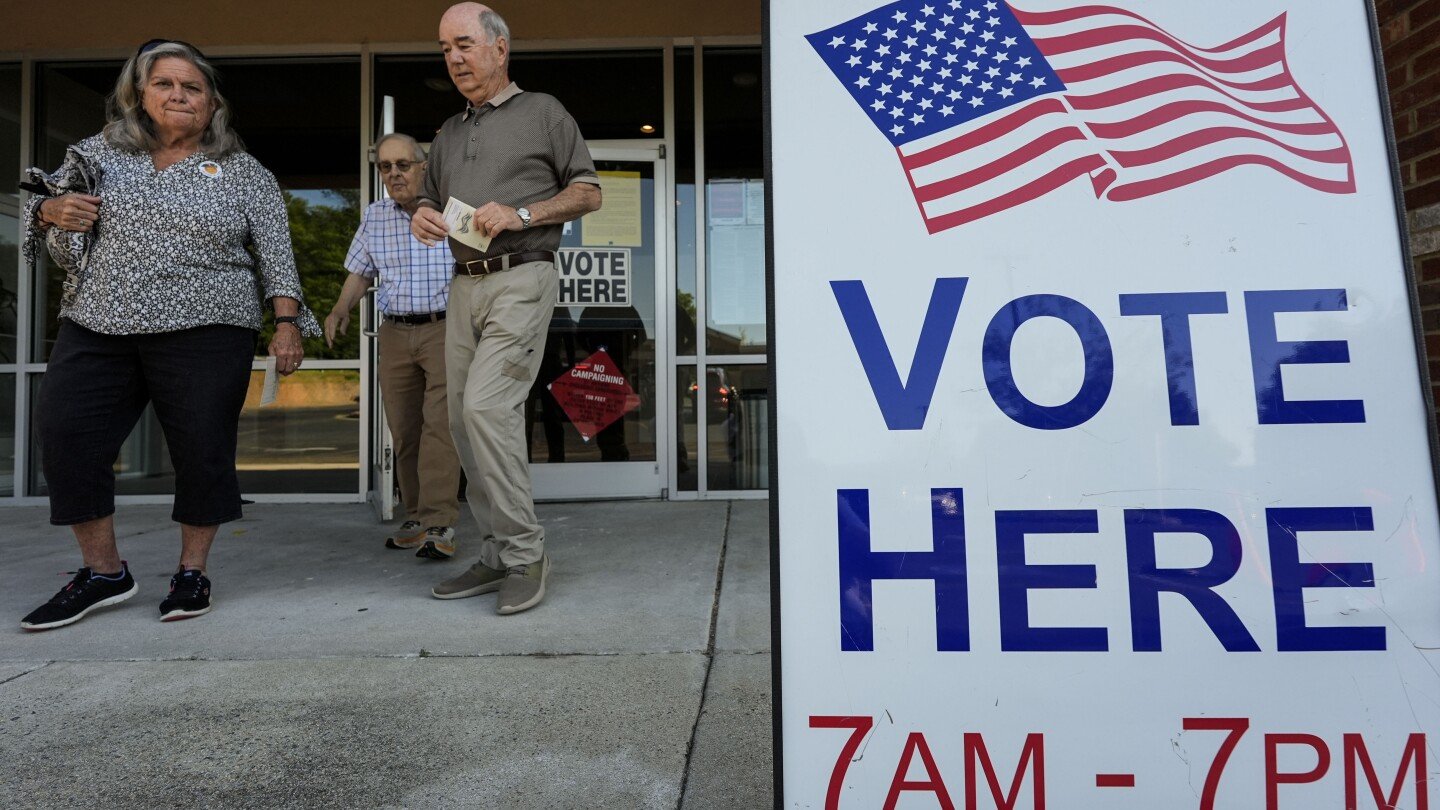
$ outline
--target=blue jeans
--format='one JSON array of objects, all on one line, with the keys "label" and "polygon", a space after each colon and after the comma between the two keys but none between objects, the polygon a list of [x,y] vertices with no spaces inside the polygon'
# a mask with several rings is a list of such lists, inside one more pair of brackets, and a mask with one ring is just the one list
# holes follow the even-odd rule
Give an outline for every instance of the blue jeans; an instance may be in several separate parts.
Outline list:
[{"label": "blue jeans", "polygon": [[194,526],[216,525],[241,518],[241,498],[235,466],[238,422],[248,387],[257,332],[239,326],[213,325],[166,333],[126,335],[104,335],[63,320],[42,382],[37,412],[43,468],[50,494],[52,525],[74,525],[114,514],[115,477],[113,467],[122,445],[150,402],[165,435],[177,479],[172,520]]}]

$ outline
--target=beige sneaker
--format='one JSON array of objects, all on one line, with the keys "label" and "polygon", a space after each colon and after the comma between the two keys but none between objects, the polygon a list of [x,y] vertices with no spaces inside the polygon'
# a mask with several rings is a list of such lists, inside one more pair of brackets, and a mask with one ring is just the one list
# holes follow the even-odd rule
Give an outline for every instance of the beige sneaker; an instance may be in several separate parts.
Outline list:
[{"label": "beige sneaker", "polygon": [[452,527],[428,527],[421,538],[423,542],[415,556],[440,560],[447,560],[453,557],[456,551],[455,533]]},{"label": "beige sneaker", "polygon": [[424,528],[420,522],[415,520],[406,520],[399,528],[393,536],[386,538],[384,547],[392,549],[411,549],[416,548],[424,542],[425,538]]},{"label": "beige sneaker", "polygon": [[506,571],[491,568],[478,561],[459,575],[436,585],[432,590],[432,596],[438,599],[460,599],[498,590],[506,576]]},{"label": "beige sneaker", "polygon": [[527,565],[510,567],[505,573],[497,602],[497,613],[504,615],[514,614],[528,609],[540,603],[545,595],[545,585],[551,567],[547,555],[542,555],[540,562]]}]

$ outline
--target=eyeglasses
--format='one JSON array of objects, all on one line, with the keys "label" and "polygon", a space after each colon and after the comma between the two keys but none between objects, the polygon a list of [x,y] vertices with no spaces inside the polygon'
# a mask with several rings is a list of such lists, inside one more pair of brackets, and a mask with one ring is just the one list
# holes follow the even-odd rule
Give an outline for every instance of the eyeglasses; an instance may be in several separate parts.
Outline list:
[{"label": "eyeglasses", "polygon": [[183,46],[189,49],[202,59],[205,59],[204,54],[196,47],[190,43],[178,40],[160,38],[150,40],[140,46],[137,50],[136,55],[137,57],[149,52],[162,45],[169,44],[175,44]]},{"label": "eyeglasses", "polygon": [[406,161],[381,161],[377,163],[377,167],[382,175],[389,174],[392,168],[397,170],[402,173],[408,172],[414,167],[420,165],[420,162]]}]

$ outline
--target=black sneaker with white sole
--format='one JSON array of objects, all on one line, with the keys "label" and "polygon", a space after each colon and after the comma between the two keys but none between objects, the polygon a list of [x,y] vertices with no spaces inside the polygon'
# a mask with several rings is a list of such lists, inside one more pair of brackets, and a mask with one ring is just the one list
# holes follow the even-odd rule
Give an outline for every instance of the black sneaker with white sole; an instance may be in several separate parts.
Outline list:
[{"label": "black sneaker with white sole", "polygon": [[210,594],[212,585],[200,570],[180,570],[171,578],[170,593],[160,605],[161,621],[174,621],[196,617],[211,612]]},{"label": "black sneaker with white sole", "polygon": [[122,572],[112,576],[96,576],[88,566],[79,569],[70,583],[58,592],[50,601],[33,611],[22,619],[21,626],[24,630],[37,631],[53,629],[75,623],[95,609],[120,603],[128,599],[138,591],[138,585],[128,569],[128,564],[122,563]]}]

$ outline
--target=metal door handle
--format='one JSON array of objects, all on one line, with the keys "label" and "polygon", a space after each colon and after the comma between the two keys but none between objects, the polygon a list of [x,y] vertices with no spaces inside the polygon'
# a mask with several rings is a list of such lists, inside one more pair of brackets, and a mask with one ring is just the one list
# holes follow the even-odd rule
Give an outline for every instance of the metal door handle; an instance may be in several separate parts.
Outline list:
[{"label": "metal door handle", "polygon": [[370,326],[371,314],[371,309],[370,302],[366,299],[373,299],[376,292],[377,287],[372,286],[365,293],[360,302],[360,313],[361,329],[362,335],[373,338],[378,337],[378,331]]}]

